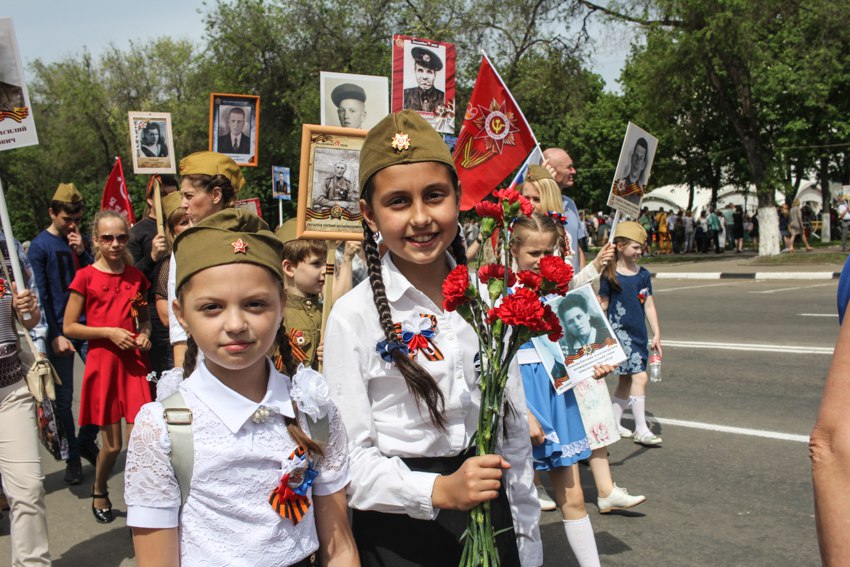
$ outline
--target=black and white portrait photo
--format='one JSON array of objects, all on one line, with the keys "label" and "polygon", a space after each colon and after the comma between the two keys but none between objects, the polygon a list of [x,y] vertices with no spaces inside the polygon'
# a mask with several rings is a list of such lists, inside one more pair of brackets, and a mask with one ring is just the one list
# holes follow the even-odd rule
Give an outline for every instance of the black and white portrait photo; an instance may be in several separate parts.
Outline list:
[{"label": "black and white portrait photo", "polygon": [[607,205],[635,218],[639,215],[641,198],[646,193],[648,180],[658,141],[654,137],[630,122],[627,129],[618,163],[615,177]]},{"label": "black and white portrait photo", "polygon": [[359,152],[347,150],[336,150],[328,148],[317,148],[315,152],[315,164],[313,182],[311,207],[318,212],[331,211],[335,206],[352,214],[359,214],[358,168],[359,164]]},{"label": "black and white portrait photo", "polygon": [[335,126],[368,130],[389,113],[389,83],[386,77],[320,72],[321,124],[325,126]]},{"label": "black and white portrait photo", "polygon": [[257,166],[259,118],[259,97],[248,95],[238,95],[214,93],[211,96],[211,117],[210,150],[225,154],[231,157],[240,165]]},{"label": "black and white portrait photo", "polygon": [[134,174],[172,174],[176,172],[176,161],[174,155],[170,113],[136,112],[128,112]]},{"label": "black and white portrait photo", "polygon": [[455,44],[401,35],[394,35],[392,53],[393,68],[392,81],[392,111],[397,112],[408,108],[419,113],[439,132],[450,134],[454,133],[455,103]]},{"label": "black and white portrait photo", "polygon": [[11,18],[0,18],[0,146],[4,150],[38,144],[38,140],[34,121],[30,106],[30,102],[13,23]]}]

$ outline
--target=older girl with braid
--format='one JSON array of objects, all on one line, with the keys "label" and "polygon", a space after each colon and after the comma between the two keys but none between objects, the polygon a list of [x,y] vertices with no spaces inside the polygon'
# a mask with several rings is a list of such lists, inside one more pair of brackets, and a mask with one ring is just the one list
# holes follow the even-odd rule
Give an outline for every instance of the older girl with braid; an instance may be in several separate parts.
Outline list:
[{"label": "older girl with braid", "polygon": [[[513,411],[508,413],[499,455],[471,456],[467,449],[476,429],[480,395],[478,388],[478,344],[475,331],[458,313],[443,311],[442,282],[457,263],[465,263],[463,239],[458,222],[460,190],[451,155],[442,139],[424,119],[410,110],[388,116],[370,130],[360,153],[361,209],[364,215],[364,246],[370,281],[361,283],[336,303],[328,321],[325,338],[324,371],[349,435],[352,481],[348,490],[349,506],[354,509],[352,527],[363,565],[424,566],[444,567],[458,564],[462,547],[460,538],[466,527],[466,512],[478,503],[490,501],[496,530],[503,530],[497,541],[502,567],[542,565],[542,550],[537,526],[540,514],[533,488],[530,447],[524,395],[517,366],[508,382]],[[381,242],[388,251],[381,257]]]}]

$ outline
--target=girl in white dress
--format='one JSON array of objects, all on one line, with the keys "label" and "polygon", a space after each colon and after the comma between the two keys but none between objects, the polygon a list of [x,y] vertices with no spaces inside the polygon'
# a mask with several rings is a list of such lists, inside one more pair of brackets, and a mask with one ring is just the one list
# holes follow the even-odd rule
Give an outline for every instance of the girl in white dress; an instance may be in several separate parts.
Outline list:
[{"label": "girl in white dress", "polygon": [[[509,397],[516,411],[506,414],[506,430],[498,455],[472,456],[467,449],[476,430],[480,396],[477,382],[479,361],[477,333],[457,312],[443,310],[442,283],[456,263],[466,263],[458,219],[460,193],[452,157],[444,141],[422,117],[409,110],[386,117],[369,131],[360,154],[361,209],[364,215],[364,248],[370,277],[335,303],[325,333],[324,370],[350,437],[352,482],[347,494],[353,511],[352,527],[363,565],[444,567],[459,564],[468,509],[490,500],[493,522],[504,533],[496,538],[502,567],[542,565],[542,548],[537,527],[540,513],[534,490],[525,402],[517,366],[508,381]],[[382,257],[378,240],[389,250]]]},{"label": "girl in white dress", "polygon": [[[346,432],[321,375],[311,370],[299,368],[292,380],[276,371],[266,355],[275,341],[291,365],[290,347],[282,327],[284,297],[281,268],[282,245],[259,218],[232,208],[208,217],[203,225],[188,229],[175,240],[177,299],[174,312],[190,337],[184,365],[192,374],[183,382],[181,370],[170,371],[159,384],[158,400],[141,408],[129,445],[125,477],[125,498],[139,567],[250,566],[310,565],[310,557],[317,551],[322,565],[360,565],[348,523],[344,489],[349,482]],[[205,358],[195,364],[199,350]],[[186,424],[191,441],[186,444]]]}]

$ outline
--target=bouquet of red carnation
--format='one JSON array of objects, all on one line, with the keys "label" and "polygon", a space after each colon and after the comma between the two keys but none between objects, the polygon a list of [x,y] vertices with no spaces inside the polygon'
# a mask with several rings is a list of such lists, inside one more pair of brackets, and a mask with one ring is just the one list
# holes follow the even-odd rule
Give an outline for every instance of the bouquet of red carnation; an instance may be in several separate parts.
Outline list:
[{"label": "bouquet of red carnation", "polygon": [[[506,189],[493,192],[494,201],[481,202],[474,208],[481,218],[481,236],[485,242],[499,228],[497,258],[502,258],[505,264],[484,264],[478,269],[476,282],[471,278],[467,266],[459,265],[449,275],[443,285],[444,308],[449,311],[457,311],[477,333],[481,358],[481,374],[479,382],[481,400],[477,431],[473,439],[476,455],[493,454],[496,450],[506,403],[506,388],[509,367],[521,345],[537,336],[546,335],[553,341],[561,337],[562,330],[557,317],[541,299],[552,293],[565,294],[573,274],[572,267],[555,255],[541,260],[539,274],[527,271],[511,272],[510,236],[512,221],[521,214],[530,215],[534,211],[531,203],[514,190]],[[495,544],[495,533],[490,518],[489,501],[470,510],[461,567],[499,566],[499,559]],[[521,285],[514,290],[517,281]]]}]

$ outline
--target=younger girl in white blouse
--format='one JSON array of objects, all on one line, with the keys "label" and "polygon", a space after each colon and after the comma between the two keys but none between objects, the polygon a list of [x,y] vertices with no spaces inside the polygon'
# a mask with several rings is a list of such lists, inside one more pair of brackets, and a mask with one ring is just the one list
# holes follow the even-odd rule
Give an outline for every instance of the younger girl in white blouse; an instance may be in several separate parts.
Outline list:
[{"label": "younger girl in white blouse", "polygon": [[[284,298],[281,269],[281,244],[259,218],[230,208],[183,232],[175,242],[178,298],[174,310],[190,337],[184,367],[193,370],[184,382],[180,370],[169,372],[159,384],[158,398],[168,405],[176,398],[166,391],[173,381],[192,420],[185,419],[186,409],[166,409],[159,401],[145,405],[139,413],[128,449],[125,498],[139,567],[250,566],[310,565],[310,557],[317,549],[322,565],[360,565],[348,523],[344,490],[349,481],[345,431],[321,376],[309,369],[299,369],[292,381],[275,371],[266,354],[276,341],[286,361],[289,344],[281,327]],[[191,445],[176,436],[181,423],[191,422]],[[324,428],[326,445],[308,436]],[[190,475],[181,463],[188,454]],[[205,358],[194,366],[199,349]]]},{"label": "younger girl in white blouse", "polygon": [[[388,116],[371,129],[361,150],[359,177],[364,225],[364,246],[370,282],[363,282],[335,303],[325,334],[324,371],[348,432],[352,481],[347,493],[353,511],[352,528],[363,565],[424,566],[444,567],[458,564],[462,547],[459,539],[466,527],[467,511],[480,502],[491,501],[496,529],[507,529],[497,540],[502,566],[535,566],[543,563],[538,527],[540,511],[533,485],[525,402],[517,367],[509,380],[510,398],[515,411],[508,414],[500,454],[472,457],[467,449],[476,430],[480,396],[478,385],[478,343],[475,330],[455,312],[443,311],[442,282],[457,262],[466,263],[458,219],[460,190],[451,154],[442,139],[422,117],[410,110]],[[378,239],[389,250],[381,259]]]}]

